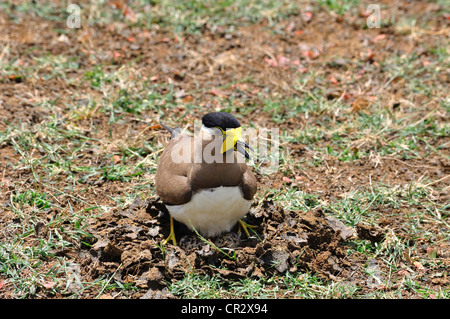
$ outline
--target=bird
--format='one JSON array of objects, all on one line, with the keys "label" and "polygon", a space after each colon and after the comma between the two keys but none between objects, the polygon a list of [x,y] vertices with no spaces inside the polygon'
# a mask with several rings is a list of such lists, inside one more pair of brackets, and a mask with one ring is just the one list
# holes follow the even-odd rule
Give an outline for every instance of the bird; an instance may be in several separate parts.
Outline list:
[{"label": "bird", "polygon": [[173,129],[161,123],[162,127],[171,133],[171,137],[164,149],[158,161],[155,177],[156,192],[170,214],[170,234],[162,244],[167,244],[170,240],[176,247],[177,243],[174,230],[174,220],[184,224],[190,229],[206,237],[214,237],[231,230],[236,224],[249,236],[248,227],[255,228],[241,219],[248,213],[253,198],[257,190],[257,180],[250,166],[246,164],[245,159],[250,159],[248,151],[254,151],[242,137],[242,128],[240,122],[229,112],[212,112],[204,115],[201,120],[201,128],[192,136],[182,134],[179,128]]}]

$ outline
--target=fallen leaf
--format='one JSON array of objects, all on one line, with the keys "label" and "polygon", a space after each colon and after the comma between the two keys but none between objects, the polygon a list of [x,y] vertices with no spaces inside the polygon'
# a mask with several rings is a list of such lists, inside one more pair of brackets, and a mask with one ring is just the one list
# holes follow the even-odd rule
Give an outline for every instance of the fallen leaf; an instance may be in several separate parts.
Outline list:
[{"label": "fallen leaf", "polygon": [[405,259],[409,264],[413,264],[413,262],[407,251],[404,251],[403,254],[403,256]]},{"label": "fallen leaf", "polygon": [[352,96],[353,95],[345,92],[343,92],[341,96],[341,98],[346,99],[344,100],[349,100]]},{"label": "fallen leaf", "polygon": [[184,98],[186,95],[185,89],[184,91],[183,89],[178,91],[174,94],[175,98],[179,99],[182,98]]},{"label": "fallen leaf", "polygon": [[290,61],[292,60],[282,55],[278,55],[275,59],[271,57],[265,57],[265,59],[266,63],[273,67],[280,67],[287,68],[291,63],[294,64],[296,63]]},{"label": "fallen leaf", "polygon": [[53,282],[46,282],[42,283],[42,284],[44,288],[49,289],[53,288],[55,285],[55,283]]},{"label": "fallen leaf", "polygon": [[418,261],[414,261],[413,264],[419,272],[425,272],[425,269],[423,265]]},{"label": "fallen leaf", "polygon": [[117,164],[121,162],[121,157],[118,155],[113,155],[114,162]]},{"label": "fallen leaf", "polygon": [[124,56],[122,53],[118,52],[113,52],[112,55],[113,59],[116,60],[118,59],[122,56]]},{"label": "fallen leaf", "polygon": [[288,32],[292,32],[293,31],[295,27],[295,23],[294,21],[290,21],[286,28],[287,33]]},{"label": "fallen leaf", "polygon": [[375,42],[385,39],[386,35],[387,34],[379,34],[373,38],[374,43]]},{"label": "fallen leaf", "polygon": [[283,176],[282,179],[283,182],[288,183],[292,183],[292,179],[289,178],[285,176]]},{"label": "fallen leaf", "polygon": [[361,57],[365,58],[365,61],[373,60],[373,58],[377,55],[370,49],[368,49],[367,53],[361,52],[360,55]]},{"label": "fallen leaf", "polygon": [[157,125],[154,125],[148,128],[151,130],[162,129],[162,126],[159,124],[155,124]]},{"label": "fallen leaf", "polygon": [[184,103],[188,103],[193,101],[193,99],[192,95],[188,95],[184,97],[183,101]]},{"label": "fallen leaf", "polygon": [[400,275],[408,276],[410,275],[408,271],[405,269],[401,269],[403,270],[399,270],[397,273]]},{"label": "fallen leaf", "polygon": [[150,80],[151,81],[153,82],[157,80],[158,79],[158,75],[155,75],[151,77]]},{"label": "fallen leaf", "polygon": [[304,12],[303,17],[306,22],[312,21],[311,20],[313,16],[313,13],[309,11],[305,11],[307,12]]},{"label": "fallen leaf", "polygon": [[209,93],[210,93],[215,96],[223,97],[223,98],[227,97],[227,94],[224,92],[214,88],[209,91]]},{"label": "fallen leaf", "polygon": [[291,60],[288,58],[284,56],[278,55],[280,56],[277,56],[278,61],[278,65],[281,67],[283,67],[288,66]]},{"label": "fallen leaf", "polygon": [[298,67],[298,71],[301,73],[305,73],[309,71],[309,68],[307,67],[302,66],[304,65],[299,65]]},{"label": "fallen leaf", "polygon": [[329,80],[331,84],[335,85],[339,84],[338,80],[332,75],[330,75]]},{"label": "fallen leaf", "polygon": [[2,177],[0,180],[2,185],[0,186],[4,187],[2,186],[9,187],[11,185],[11,181],[9,179],[5,178]]},{"label": "fallen leaf", "polygon": [[304,57],[311,59],[316,59],[320,55],[318,51],[318,50],[313,49],[311,50],[303,51],[302,54]]},{"label": "fallen leaf", "polygon": [[366,18],[370,16],[372,13],[371,11],[365,11],[363,12],[359,12],[359,16],[363,17],[367,17]]},{"label": "fallen leaf", "polygon": [[352,112],[357,113],[365,109],[369,106],[369,102],[366,98],[362,97],[357,97],[356,100],[351,103],[352,111]]},{"label": "fallen leaf", "polygon": [[4,280],[1,280],[0,283],[0,288],[1,290],[4,286],[4,282],[5,284]]},{"label": "fallen leaf", "polygon": [[69,44],[70,42],[68,37],[66,36],[68,35],[62,34],[57,38],[58,42],[61,42]]},{"label": "fallen leaf", "polygon": [[128,20],[132,22],[136,22],[137,20],[137,16],[135,12],[127,5],[124,5],[123,13],[124,15]]},{"label": "fallen leaf", "polygon": [[122,7],[122,3],[119,1],[109,1],[108,4],[111,5],[115,6],[117,9],[121,9]]},{"label": "fallen leaf", "polygon": [[277,63],[276,59],[268,58],[270,57],[265,57],[265,61],[269,66],[276,67],[278,66],[278,61]]},{"label": "fallen leaf", "polygon": [[185,37],[180,37],[176,35],[175,34],[174,39],[175,43],[178,43],[183,44],[184,40],[185,42]]}]

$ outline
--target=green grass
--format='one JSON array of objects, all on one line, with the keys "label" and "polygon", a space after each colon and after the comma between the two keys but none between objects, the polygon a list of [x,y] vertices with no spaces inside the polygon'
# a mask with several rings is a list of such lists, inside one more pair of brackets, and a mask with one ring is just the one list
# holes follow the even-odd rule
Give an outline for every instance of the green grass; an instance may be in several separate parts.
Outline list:
[{"label": "green grass", "polygon": [[[250,0],[244,0],[232,1],[228,0],[212,1],[204,1],[192,0],[186,1],[170,0],[168,1],[156,1],[153,6],[149,7],[139,2],[136,6],[136,12],[142,12],[139,18],[139,22],[146,26],[150,26],[156,24],[169,27],[176,33],[198,33],[206,26],[209,28],[221,26],[226,27],[228,32],[233,32],[233,27],[237,24],[245,24],[254,23],[264,19],[273,24],[288,15],[298,13],[300,7],[289,1],[282,1],[264,0],[260,1]],[[138,10],[144,8],[144,10]]]},{"label": "green grass", "polygon": [[254,279],[248,278],[232,281],[223,278],[219,275],[214,276],[190,274],[181,280],[171,284],[169,287],[170,292],[176,296],[185,298],[204,299],[234,298],[232,296],[239,296],[244,299],[266,298],[274,298],[278,299],[291,298],[319,299],[322,298],[350,298],[356,296],[358,288],[353,286],[342,283],[330,283],[325,282],[317,276],[309,273],[293,274],[287,273],[285,276],[266,279]]},{"label": "green grass", "polygon": [[330,11],[337,13],[338,15],[342,15],[348,11],[353,10],[357,8],[361,1],[359,0],[319,0],[318,2],[320,6],[324,7]]},{"label": "green grass", "polygon": [[[229,32],[233,32],[234,26],[255,23],[263,20],[268,21],[270,25],[274,25],[282,19],[292,15],[298,15],[301,7],[292,1],[258,0],[236,0],[202,1],[196,0],[182,1],[178,0],[158,1],[151,2],[140,0],[127,4],[133,13],[125,15],[122,7],[118,7],[105,1],[98,1],[87,6],[83,4],[80,5],[82,23],[90,25],[98,24],[105,25],[117,20],[132,26],[151,29],[163,27],[177,34],[200,34],[204,28],[212,28],[223,27]],[[63,1],[60,5],[47,1],[38,4],[23,2],[16,6],[6,3],[1,4],[8,15],[19,21],[28,14],[60,22],[64,22],[70,14],[65,11],[70,1]],[[60,32],[68,32],[64,28]]]}]

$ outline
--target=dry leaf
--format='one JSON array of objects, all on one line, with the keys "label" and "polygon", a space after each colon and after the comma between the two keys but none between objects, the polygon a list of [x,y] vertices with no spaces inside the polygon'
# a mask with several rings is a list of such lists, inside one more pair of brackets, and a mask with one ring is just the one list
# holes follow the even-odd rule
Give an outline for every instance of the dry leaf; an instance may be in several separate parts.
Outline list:
[{"label": "dry leaf", "polygon": [[380,34],[378,35],[373,38],[373,42],[375,42],[385,39],[386,35],[387,34]]},{"label": "dry leaf", "polygon": [[209,93],[210,93],[215,96],[218,96],[223,98],[227,97],[227,94],[224,92],[214,88],[209,91]]},{"label": "dry leaf", "polygon": [[351,107],[352,112],[356,113],[360,112],[365,109],[369,106],[369,102],[366,98],[362,97],[357,97],[355,101],[352,102]]},{"label": "dry leaf", "polygon": [[114,60],[116,60],[120,58],[121,56],[125,56],[121,53],[119,52],[112,52],[112,56]]},{"label": "dry leaf", "polygon": [[292,183],[292,179],[291,179],[287,177],[283,176],[282,179],[283,182],[288,183]]},{"label": "dry leaf", "polygon": [[42,284],[44,288],[49,289],[53,288],[55,285],[55,283],[53,282],[46,282],[42,283]]},{"label": "dry leaf", "polygon": [[303,17],[304,21],[308,22],[311,21],[312,17],[313,17],[313,13],[309,11],[305,11],[307,12],[304,12]]},{"label": "dry leaf", "polygon": [[401,269],[403,270],[399,270],[397,273],[400,275],[408,276],[410,275],[408,271],[405,269]]},{"label": "dry leaf", "polygon": [[149,129],[151,130],[162,129],[162,126],[159,124],[158,124],[151,126]]},{"label": "dry leaf", "polygon": [[124,16],[130,21],[132,22],[136,22],[137,20],[137,16],[136,14],[129,6],[125,5],[123,11]]},{"label": "dry leaf", "polygon": [[188,95],[184,97],[183,101],[184,103],[188,103],[193,101],[193,99],[192,95]]},{"label": "dry leaf", "polygon": [[309,59],[316,59],[320,55],[318,50],[317,49],[313,49],[311,50],[304,51],[303,50],[302,55],[305,57]]},{"label": "dry leaf", "polygon": [[331,84],[335,85],[339,84],[338,80],[332,75],[330,75],[329,80]]},{"label": "dry leaf", "polygon": [[265,61],[269,66],[276,67],[278,66],[278,64],[276,60],[277,59],[268,58],[270,57],[265,57]]},{"label": "dry leaf", "polygon": [[286,28],[287,33],[288,32],[292,32],[293,31],[295,27],[295,23],[294,21],[290,21]]},{"label": "dry leaf", "polygon": [[414,261],[413,264],[419,272],[425,272],[425,269],[423,265],[418,261]]},{"label": "dry leaf", "polygon": [[117,9],[121,9],[122,7],[122,3],[119,1],[109,1],[108,4],[111,5],[115,6]]},{"label": "dry leaf", "polygon": [[121,162],[121,157],[118,155],[113,155],[114,162],[117,164]]}]

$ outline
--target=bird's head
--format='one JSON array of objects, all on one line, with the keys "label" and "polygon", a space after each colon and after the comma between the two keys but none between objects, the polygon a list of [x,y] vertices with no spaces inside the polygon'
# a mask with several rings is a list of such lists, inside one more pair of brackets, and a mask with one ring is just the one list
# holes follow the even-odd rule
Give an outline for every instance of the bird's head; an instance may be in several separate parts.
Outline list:
[{"label": "bird's head", "polygon": [[221,150],[221,153],[224,153],[233,148],[241,153],[248,159],[250,159],[250,157],[246,150],[248,149],[253,150],[245,141],[242,137],[242,128],[240,124],[236,118],[232,114],[225,112],[214,112],[206,114],[202,118],[202,124],[206,127],[212,129],[219,129],[222,133],[224,139]]}]

